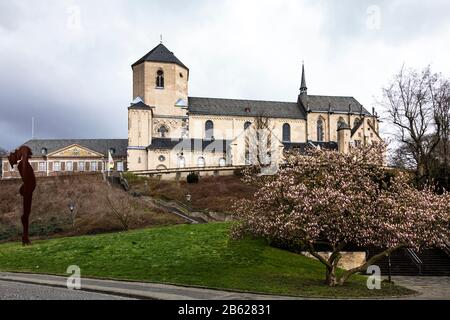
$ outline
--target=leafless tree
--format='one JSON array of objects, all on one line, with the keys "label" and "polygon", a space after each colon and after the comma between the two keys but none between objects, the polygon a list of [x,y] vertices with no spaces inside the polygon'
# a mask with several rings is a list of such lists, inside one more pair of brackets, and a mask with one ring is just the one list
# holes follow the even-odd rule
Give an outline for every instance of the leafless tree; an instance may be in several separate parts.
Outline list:
[{"label": "leafless tree", "polygon": [[450,140],[449,142],[450,130],[450,80],[444,78],[440,75],[434,75],[430,84],[430,91],[432,96],[435,118],[435,122],[440,126],[440,140],[435,157],[439,166],[443,168],[442,174],[444,179],[445,186],[449,187],[449,169],[450,161],[449,148]]},{"label": "leafless tree", "polygon": [[[448,129],[449,124],[448,117],[448,80],[444,79],[441,74],[433,74],[429,66],[420,72],[415,70],[402,68],[400,72],[395,76],[392,82],[388,87],[383,89],[383,103],[388,111],[389,118],[396,129],[396,138],[400,143],[406,157],[411,157],[411,159],[404,159],[408,162],[413,160],[418,180],[422,182],[428,179],[430,175],[430,165],[433,159],[433,155],[443,138],[443,134],[448,140]],[[447,130],[445,135],[444,130]]]},{"label": "leafless tree", "polygon": [[111,194],[107,194],[106,198],[109,205],[111,209],[111,212],[115,219],[120,223],[124,230],[129,230],[131,226],[135,219],[135,206],[132,200],[126,195],[121,195],[115,194],[113,197]]},{"label": "leafless tree", "polygon": [[415,170],[416,166],[416,163],[414,155],[411,151],[410,147],[407,145],[400,145],[398,148],[394,149],[390,155],[390,159],[389,160],[390,166],[401,169]]},{"label": "leafless tree", "polygon": [[270,119],[263,115],[258,115],[255,119],[251,126],[245,130],[247,130],[245,137],[246,154],[246,158],[254,165],[261,167],[267,167],[271,165],[272,147],[273,147],[272,140],[273,140],[272,133],[272,127],[270,123]]}]

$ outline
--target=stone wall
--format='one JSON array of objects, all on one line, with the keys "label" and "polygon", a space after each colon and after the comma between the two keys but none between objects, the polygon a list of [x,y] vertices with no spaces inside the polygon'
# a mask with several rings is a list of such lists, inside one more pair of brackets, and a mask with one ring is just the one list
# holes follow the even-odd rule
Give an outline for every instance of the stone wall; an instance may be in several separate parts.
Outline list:
[{"label": "stone wall", "polygon": [[[337,267],[347,270],[357,267],[363,264],[366,260],[366,253],[364,252],[341,252],[342,257]],[[327,259],[331,256],[331,252],[318,252],[320,253],[318,254]],[[310,258],[317,259],[310,254],[311,253],[306,252],[302,252],[303,255]]]}]

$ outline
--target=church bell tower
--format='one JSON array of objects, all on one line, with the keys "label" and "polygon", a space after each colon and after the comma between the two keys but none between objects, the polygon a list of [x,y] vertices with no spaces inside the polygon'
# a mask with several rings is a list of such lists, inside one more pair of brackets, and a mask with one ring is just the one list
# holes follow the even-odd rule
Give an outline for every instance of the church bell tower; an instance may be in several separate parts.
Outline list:
[{"label": "church bell tower", "polygon": [[161,43],[132,65],[133,77],[133,102],[128,109],[128,167],[129,171],[146,170],[150,167],[147,149],[156,138],[164,139],[185,137],[188,133],[188,91],[189,69],[169,50]]},{"label": "church bell tower", "polygon": [[132,65],[133,75],[133,99],[140,97],[146,105],[154,107],[154,114],[157,119],[158,116],[167,117],[181,117],[186,116],[188,100],[188,91],[189,69],[170,51],[161,43]]}]

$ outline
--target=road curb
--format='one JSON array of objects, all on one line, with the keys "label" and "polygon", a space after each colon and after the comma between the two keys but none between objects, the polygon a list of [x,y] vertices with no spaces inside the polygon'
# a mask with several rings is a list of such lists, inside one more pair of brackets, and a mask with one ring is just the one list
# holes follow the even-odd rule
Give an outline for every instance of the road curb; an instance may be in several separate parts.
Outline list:
[{"label": "road curb", "polygon": [[[144,283],[138,282],[129,282],[117,280],[111,280],[88,278],[81,278],[81,291],[100,293],[145,300],[207,300],[210,295],[217,297],[212,300],[229,300],[230,298],[240,300],[256,299],[261,300],[269,299],[290,300],[305,299],[300,297],[296,297],[268,295],[247,292],[225,291],[215,289],[181,286],[169,284]],[[49,287],[66,288],[66,278],[58,275],[35,274],[27,273],[11,273],[0,273],[0,281],[13,282],[49,286]],[[125,285],[143,286],[141,290],[124,288]],[[190,292],[193,295],[204,295],[205,298],[188,296]],[[98,284],[86,284],[86,281],[91,282],[98,282]],[[170,293],[170,291],[179,291],[179,293]],[[43,277],[47,277],[55,279],[42,279]],[[33,278],[32,276],[41,277],[41,279]],[[112,288],[113,283],[118,286]],[[109,285],[101,285],[102,282]],[[158,292],[150,292],[151,289]],[[149,291],[146,291],[146,286]]]}]

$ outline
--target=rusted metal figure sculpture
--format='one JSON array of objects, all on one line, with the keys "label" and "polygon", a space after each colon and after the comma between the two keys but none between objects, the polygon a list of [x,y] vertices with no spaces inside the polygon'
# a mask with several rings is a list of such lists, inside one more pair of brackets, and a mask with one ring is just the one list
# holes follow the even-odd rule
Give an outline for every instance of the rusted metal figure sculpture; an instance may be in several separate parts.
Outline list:
[{"label": "rusted metal figure sculpture", "polygon": [[9,155],[8,158],[11,167],[18,164],[18,169],[20,173],[23,183],[20,189],[20,193],[23,198],[23,214],[21,218],[23,228],[22,241],[24,246],[31,244],[29,237],[29,219],[31,212],[32,203],[32,199],[33,193],[36,187],[36,180],[33,168],[32,167],[29,162],[29,157],[33,155],[30,148],[26,146],[22,146],[14,152]]}]

